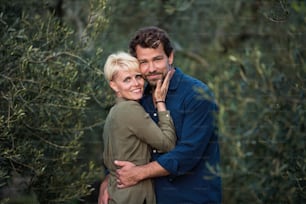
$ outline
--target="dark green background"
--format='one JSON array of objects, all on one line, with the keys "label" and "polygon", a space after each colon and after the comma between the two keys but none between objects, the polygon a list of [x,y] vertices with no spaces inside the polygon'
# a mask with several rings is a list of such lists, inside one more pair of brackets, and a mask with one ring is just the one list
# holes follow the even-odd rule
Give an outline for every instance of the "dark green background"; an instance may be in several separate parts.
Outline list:
[{"label": "dark green background", "polygon": [[125,1],[113,0],[87,0],[10,1],[0,0],[0,28],[1,32],[0,61],[0,193],[1,203],[93,203],[88,196],[93,189],[91,184],[105,177],[101,157],[103,149],[102,133],[104,120],[113,101],[113,96],[103,77],[103,65],[108,54],[120,50],[127,50],[129,39],[139,27],[150,25],[160,26],[169,32],[176,50],[175,65],[181,68],[187,73],[198,78],[207,83],[214,92],[220,109],[218,117],[222,162],[220,167],[223,180],[223,203],[301,203],[306,201],[305,104],[306,75],[305,56],[306,2],[296,0],[273,0],[269,1],[253,0],[154,0]]}]

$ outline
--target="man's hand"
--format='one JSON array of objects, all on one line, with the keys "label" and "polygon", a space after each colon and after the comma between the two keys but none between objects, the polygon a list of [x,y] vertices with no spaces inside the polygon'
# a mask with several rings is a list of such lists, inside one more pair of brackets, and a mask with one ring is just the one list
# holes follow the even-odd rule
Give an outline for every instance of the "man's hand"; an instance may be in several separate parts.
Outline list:
[{"label": "man's hand", "polygon": [[100,188],[98,202],[98,204],[108,204],[108,200],[110,199],[107,187],[108,183],[108,174],[102,183],[101,182]]},{"label": "man's hand", "polygon": [[140,181],[138,169],[136,165],[130,162],[126,161],[119,161],[117,160],[113,162],[115,163],[115,164],[118,168],[117,172],[116,170],[117,183],[117,187],[120,188],[126,188],[135,185]]},{"label": "man's hand", "polygon": [[130,162],[126,161],[120,161],[116,160],[115,162],[114,160],[115,165],[119,167],[120,168],[116,171],[117,183],[117,187],[120,188],[124,188],[132,186],[145,179],[155,178],[157,177],[169,175],[169,172],[161,166],[158,162],[154,161],[149,163],[145,165],[136,166],[136,165]]}]

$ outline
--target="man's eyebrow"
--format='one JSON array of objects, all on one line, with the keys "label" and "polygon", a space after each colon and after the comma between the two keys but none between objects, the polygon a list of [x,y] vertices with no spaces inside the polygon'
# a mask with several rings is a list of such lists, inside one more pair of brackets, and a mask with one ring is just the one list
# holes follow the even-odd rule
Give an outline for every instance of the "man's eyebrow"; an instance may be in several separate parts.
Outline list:
[{"label": "man's eyebrow", "polygon": [[153,59],[159,58],[163,58],[165,56],[161,55],[157,55],[159,56],[155,56]]}]

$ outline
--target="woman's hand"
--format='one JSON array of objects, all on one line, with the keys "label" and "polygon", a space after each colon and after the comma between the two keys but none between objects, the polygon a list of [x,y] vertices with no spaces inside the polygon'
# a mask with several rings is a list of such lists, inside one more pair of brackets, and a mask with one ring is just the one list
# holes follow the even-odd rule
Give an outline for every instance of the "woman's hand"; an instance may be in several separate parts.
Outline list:
[{"label": "woman's hand", "polygon": [[175,71],[172,67],[167,73],[167,74],[163,81],[161,80],[158,81],[156,85],[156,87],[153,94],[154,100],[155,103],[164,102],[165,102],[166,96],[167,94],[170,81]]},{"label": "woman's hand", "polygon": [[100,188],[98,200],[98,204],[108,204],[108,201],[110,198],[107,187],[108,185],[108,179],[109,175],[108,174],[102,183],[101,182]]}]

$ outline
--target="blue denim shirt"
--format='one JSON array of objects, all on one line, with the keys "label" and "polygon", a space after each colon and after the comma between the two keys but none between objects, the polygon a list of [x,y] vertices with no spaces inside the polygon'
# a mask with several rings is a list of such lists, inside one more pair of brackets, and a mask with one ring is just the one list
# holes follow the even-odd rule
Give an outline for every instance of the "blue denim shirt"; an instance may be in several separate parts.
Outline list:
[{"label": "blue denim shirt", "polygon": [[[176,130],[177,140],[176,147],[171,151],[167,153],[161,154],[156,151],[152,152],[153,161],[154,159],[171,174],[169,176],[161,177],[154,179],[155,189],[158,204],[171,204],[190,203],[194,204],[213,203],[221,203],[221,179],[218,173],[218,167],[220,160],[218,137],[216,132],[215,115],[217,111],[217,107],[213,99],[212,94],[206,85],[202,82],[183,73],[180,69],[177,68],[170,82],[166,101],[166,105],[173,119]],[[149,113],[153,120],[158,121],[157,112],[152,101],[152,96],[150,92],[150,87],[146,87],[145,93],[141,102],[146,111]]]}]

